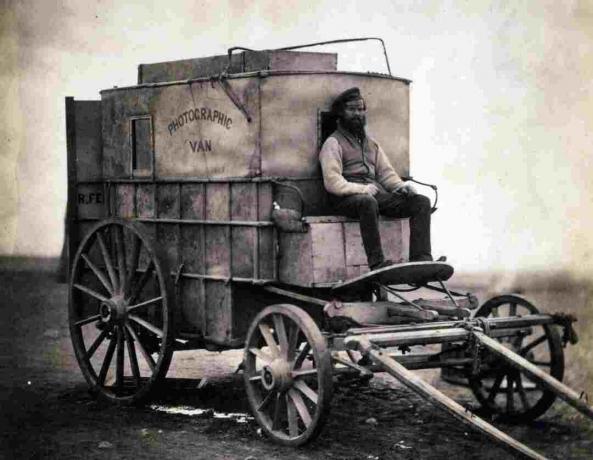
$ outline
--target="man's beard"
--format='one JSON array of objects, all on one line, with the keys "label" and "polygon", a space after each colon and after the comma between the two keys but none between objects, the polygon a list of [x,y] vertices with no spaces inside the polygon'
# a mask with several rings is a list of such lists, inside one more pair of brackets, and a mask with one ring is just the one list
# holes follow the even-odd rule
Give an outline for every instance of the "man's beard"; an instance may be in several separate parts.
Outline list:
[{"label": "man's beard", "polygon": [[356,118],[348,120],[343,118],[340,120],[343,127],[352,133],[359,137],[365,137],[365,130],[366,120],[363,116],[362,118]]}]

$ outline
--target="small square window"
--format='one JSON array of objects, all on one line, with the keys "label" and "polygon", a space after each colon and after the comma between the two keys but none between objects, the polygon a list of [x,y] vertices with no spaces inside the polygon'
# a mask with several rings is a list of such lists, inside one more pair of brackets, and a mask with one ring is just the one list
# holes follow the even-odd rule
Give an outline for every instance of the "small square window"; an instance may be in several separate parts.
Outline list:
[{"label": "small square window", "polygon": [[150,176],[153,172],[153,153],[152,130],[152,122],[151,117],[139,117],[131,119],[131,144],[132,148],[131,167],[133,176]]}]

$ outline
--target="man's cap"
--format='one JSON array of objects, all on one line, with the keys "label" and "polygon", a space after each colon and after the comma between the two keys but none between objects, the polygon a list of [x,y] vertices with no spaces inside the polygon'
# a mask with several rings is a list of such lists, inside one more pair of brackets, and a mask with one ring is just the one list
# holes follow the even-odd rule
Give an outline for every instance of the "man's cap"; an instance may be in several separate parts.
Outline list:
[{"label": "man's cap", "polygon": [[343,92],[336,97],[332,104],[331,108],[332,112],[337,113],[345,103],[359,99],[363,99],[359,87],[354,87],[349,89],[348,89]]}]

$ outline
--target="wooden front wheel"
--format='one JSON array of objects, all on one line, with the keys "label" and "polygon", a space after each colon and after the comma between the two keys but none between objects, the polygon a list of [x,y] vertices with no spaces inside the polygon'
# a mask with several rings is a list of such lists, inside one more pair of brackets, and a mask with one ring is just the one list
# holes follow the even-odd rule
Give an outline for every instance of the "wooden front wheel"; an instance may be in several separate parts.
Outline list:
[{"label": "wooden front wheel", "polygon": [[256,316],[249,329],[244,352],[244,378],[248,399],[252,413],[264,432],[276,442],[286,445],[301,445],[313,439],[319,434],[328,414],[332,393],[332,370],[331,357],[324,337],[311,317],[303,310],[295,306],[282,304],[267,307]]}]

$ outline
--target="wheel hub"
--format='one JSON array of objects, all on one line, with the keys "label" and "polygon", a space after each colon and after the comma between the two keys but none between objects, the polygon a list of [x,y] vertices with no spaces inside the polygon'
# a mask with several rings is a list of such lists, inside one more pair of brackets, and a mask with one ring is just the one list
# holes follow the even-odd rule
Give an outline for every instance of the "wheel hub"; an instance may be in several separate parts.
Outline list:
[{"label": "wheel hub", "polygon": [[123,296],[115,296],[107,301],[100,304],[99,309],[100,320],[104,323],[124,322],[127,317],[127,309],[128,305]]},{"label": "wheel hub", "polygon": [[292,384],[292,377],[290,371],[290,367],[288,362],[282,359],[277,359],[268,365],[264,366],[261,372],[262,384],[266,390],[270,390],[274,389],[283,391],[288,389]]}]

